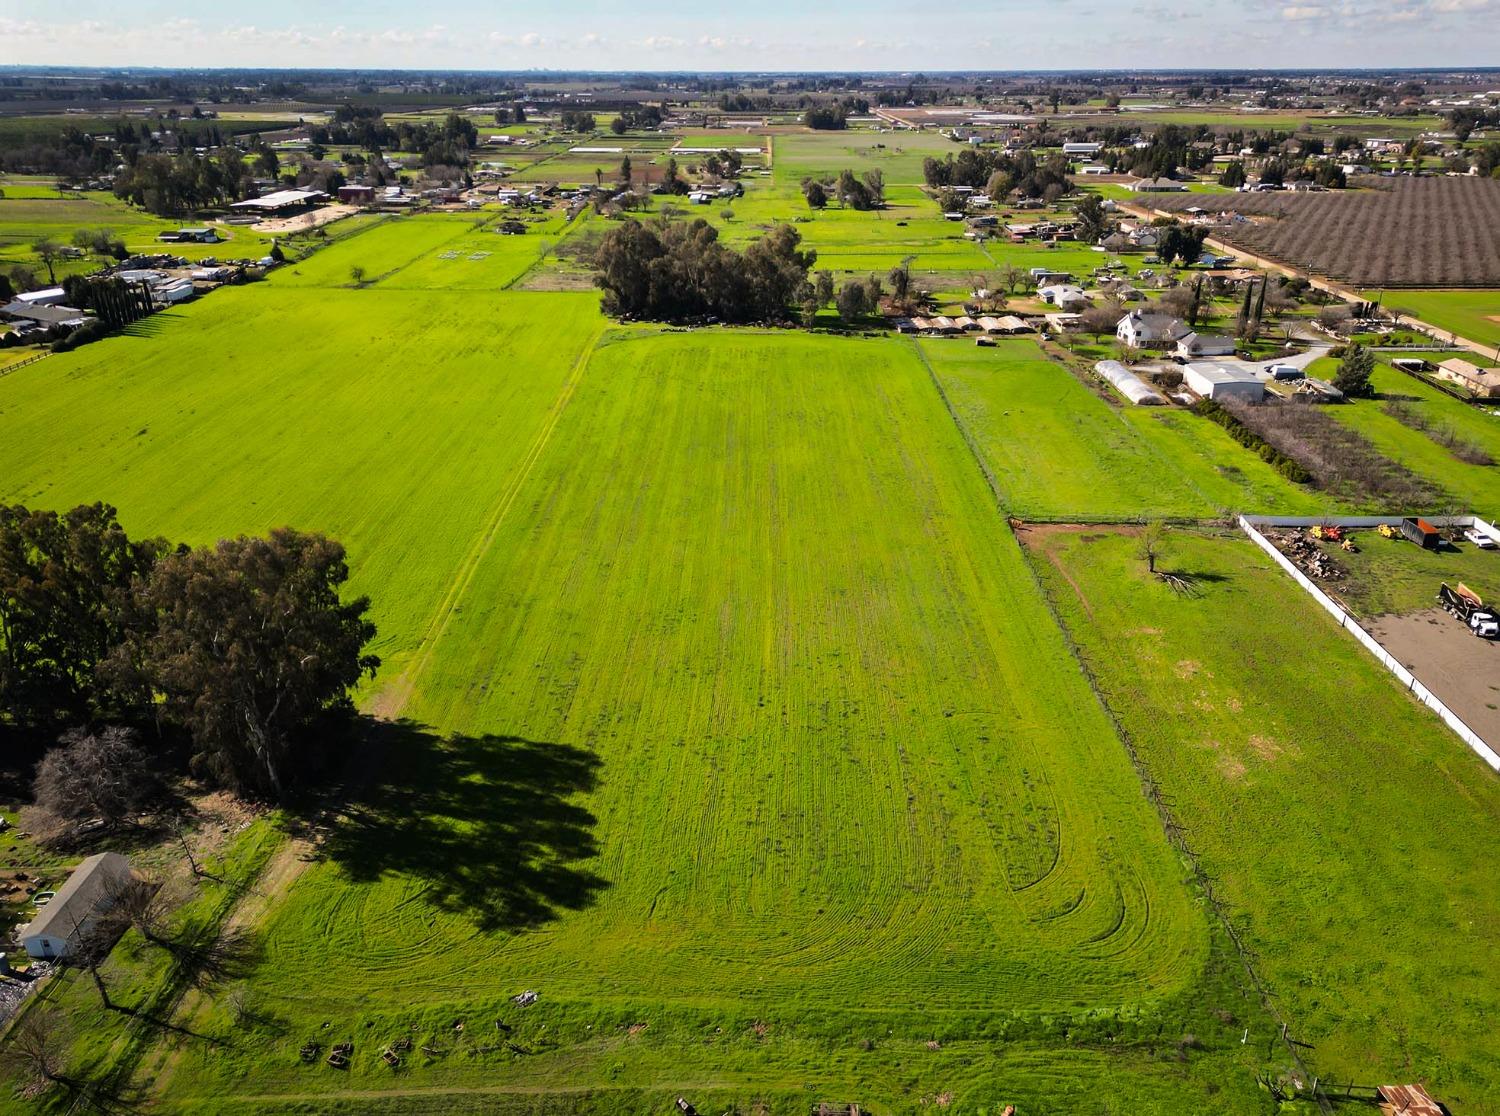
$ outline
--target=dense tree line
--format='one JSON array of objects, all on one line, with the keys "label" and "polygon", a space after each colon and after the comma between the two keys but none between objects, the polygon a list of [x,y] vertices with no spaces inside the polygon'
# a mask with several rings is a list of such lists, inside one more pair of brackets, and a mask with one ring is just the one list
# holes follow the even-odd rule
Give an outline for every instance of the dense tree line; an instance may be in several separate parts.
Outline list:
[{"label": "dense tree line", "polygon": [[186,738],[186,764],[196,775],[238,792],[284,797],[302,766],[315,762],[323,735],[309,732],[330,712],[348,712],[350,689],[379,662],[363,650],[374,634],[366,598],[342,599],[348,572],[342,545],[321,535],[280,528],[265,538],[234,538],[200,549],[128,538],[111,507],[97,503],[61,513],[0,506],[0,733],[41,734],[105,724],[134,725],[159,746],[158,767],[169,764],[175,738]]},{"label": "dense tree line", "polygon": [[714,319],[730,323],[779,323],[788,319],[790,308],[802,305],[808,284],[807,276],[817,254],[799,249],[800,236],[792,227],[782,224],[738,252],[719,242],[716,229],[702,218],[680,223],[661,218],[649,225],[629,219],[608,231],[595,250],[596,285],[604,290],[604,311],[621,317],[670,321]]}]

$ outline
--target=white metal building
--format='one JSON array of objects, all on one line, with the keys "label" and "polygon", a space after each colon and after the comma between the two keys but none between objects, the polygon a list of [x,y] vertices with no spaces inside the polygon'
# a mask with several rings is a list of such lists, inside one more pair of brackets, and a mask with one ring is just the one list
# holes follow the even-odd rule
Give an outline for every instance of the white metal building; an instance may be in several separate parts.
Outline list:
[{"label": "white metal building", "polygon": [[104,852],[87,858],[77,867],[64,885],[18,935],[28,954],[34,958],[49,959],[66,957],[80,934],[84,933],[104,909],[118,888],[130,879],[130,866],[126,858],[118,853]]},{"label": "white metal building", "polygon": [[1183,374],[1185,385],[1202,398],[1214,400],[1233,398],[1256,402],[1264,399],[1266,391],[1263,381],[1248,371],[1224,365],[1205,363],[1190,363],[1185,368]]}]

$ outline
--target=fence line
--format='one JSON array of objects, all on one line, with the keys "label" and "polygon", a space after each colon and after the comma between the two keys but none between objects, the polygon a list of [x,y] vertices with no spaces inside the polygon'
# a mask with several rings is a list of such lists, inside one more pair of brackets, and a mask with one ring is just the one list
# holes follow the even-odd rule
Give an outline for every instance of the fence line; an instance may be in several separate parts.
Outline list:
[{"label": "fence line", "polygon": [[27,366],[43,359],[51,355],[51,351],[43,351],[23,360],[7,365],[0,369],[0,375],[5,375]]},{"label": "fence line", "polygon": [[[1500,755],[1408,670],[1385,650],[1348,612],[1307,577],[1268,539],[1261,533],[1249,517],[1241,516],[1238,523],[1252,541],[1262,549],[1348,631],[1367,650],[1406,686],[1417,699],[1430,708],[1477,754],[1494,770],[1500,771]],[[1474,525],[1484,528],[1491,536],[1497,533],[1493,526],[1476,519]],[[1264,521],[1268,517],[1256,517]]]}]

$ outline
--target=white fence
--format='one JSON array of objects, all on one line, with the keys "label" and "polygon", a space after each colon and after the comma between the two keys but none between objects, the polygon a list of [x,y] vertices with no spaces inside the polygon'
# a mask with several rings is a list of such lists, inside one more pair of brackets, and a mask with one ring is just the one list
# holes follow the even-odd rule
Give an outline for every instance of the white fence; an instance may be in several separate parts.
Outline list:
[{"label": "white fence", "polygon": [[[1424,704],[1433,709],[1448,726],[1494,770],[1500,771],[1500,755],[1409,671],[1397,661],[1337,603],[1308,578],[1269,540],[1257,528],[1264,525],[1304,526],[1331,522],[1326,519],[1289,517],[1239,516],[1239,524],[1251,540],[1259,546],[1394,675]],[[1345,517],[1330,521],[1345,526],[1375,526],[1382,522],[1400,523],[1400,517]],[[1493,525],[1473,517],[1460,517],[1450,521],[1466,526],[1474,526],[1500,541],[1500,534]]]}]

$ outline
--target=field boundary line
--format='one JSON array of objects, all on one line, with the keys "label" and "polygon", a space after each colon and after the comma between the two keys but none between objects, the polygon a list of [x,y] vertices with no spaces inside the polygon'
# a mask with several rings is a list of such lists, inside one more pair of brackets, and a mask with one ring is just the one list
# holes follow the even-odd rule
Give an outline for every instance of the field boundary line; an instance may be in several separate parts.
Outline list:
[{"label": "field boundary line", "polygon": [[492,511],[485,519],[480,535],[458,566],[454,578],[419,642],[418,654],[407,667],[372,703],[371,713],[383,719],[392,719],[402,711],[417,681],[430,665],[436,647],[446,633],[459,603],[470,589],[484,557],[488,553],[499,530],[550,440],[579,383],[604,331],[602,324],[590,337],[569,373],[541,428],[526,451]]},{"label": "field boundary line", "polygon": [[[1022,543],[1008,515],[998,486],[969,433],[957,415],[932,366],[914,338],[913,343],[947,411],[989,485],[997,507],[1023,558],[1023,563],[1038,594],[1104,716],[1112,726],[1137,775],[1144,796],[1154,806],[1168,844],[1185,859],[1195,883],[1236,951],[1250,984],[1273,1021],[1281,1026],[1282,1044],[1305,1081],[1317,1082],[1309,1071],[1294,1040],[1289,1036],[1289,1023],[1274,1004],[1272,992],[1255,969],[1253,955],[1233,923],[1198,854],[1186,842],[1183,829],[1164,798],[1162,791],[1139,753],[1135,741],[1109,703],[1092,668],[1043,583],[1035,564],[1036,556]],[[1314,1097],[1323,1113],[1330,1116],[1333,1108],[1314,1088]]]}]

